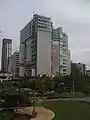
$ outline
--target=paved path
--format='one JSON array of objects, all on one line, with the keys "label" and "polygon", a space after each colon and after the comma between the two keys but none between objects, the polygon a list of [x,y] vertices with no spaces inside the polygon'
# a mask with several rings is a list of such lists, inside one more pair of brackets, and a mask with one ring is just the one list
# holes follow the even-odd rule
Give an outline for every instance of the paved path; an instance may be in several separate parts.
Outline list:
[{"label": "paved path", "polygon": [[75,101],[79,101],[90,102],[90,97],[86,97],[88,98],[65,98],[53,99],[47,99],[43,101],[54,101],[61,100],[68,101],[72,100]]},{"label": "paved path", "polygon": [[[54,112],[50,110],[43,107],[35,107],[37,114],[36,118],[32,118],[29,120],[52,120],[55,116]],[[20,110],[19,108],[18,111],[21,112],[23,115],[23,113],[29,115],[31,115],[33,110],[33,107],[26,107]]]}]

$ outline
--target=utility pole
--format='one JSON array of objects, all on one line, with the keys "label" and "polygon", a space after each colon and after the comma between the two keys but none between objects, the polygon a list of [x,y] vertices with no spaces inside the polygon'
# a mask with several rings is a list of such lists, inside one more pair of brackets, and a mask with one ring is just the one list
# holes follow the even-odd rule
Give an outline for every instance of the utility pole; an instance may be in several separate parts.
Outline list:
[{"label": "utility pole", "polygon": [[73,98],[75,98],[75,82],[73,78]]},{"label": "utility pole", "polygon": [[[0,52],[1,50],[0,54],[2,54],[2,48],[1,45],[2,47],[1,42],[2,36],[1,38],[2,34],[1,29],[0,31]],[[1,59],[1,55],[0,57]]]},{"label": "utility pole", "polygon": [[34,78],[33,81],[33,109],[32,114],[34,118],[37,114],[36,110],[35,109],[35,77],[36,77],[35,73],[35,69],[32,69],[32,77]]}]

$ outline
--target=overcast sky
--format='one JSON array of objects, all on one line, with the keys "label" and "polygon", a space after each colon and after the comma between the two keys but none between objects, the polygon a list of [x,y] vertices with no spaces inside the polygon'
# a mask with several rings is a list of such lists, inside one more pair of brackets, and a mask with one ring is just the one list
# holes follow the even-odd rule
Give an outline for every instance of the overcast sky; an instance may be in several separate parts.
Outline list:
[{"label": "overcast sky", "polygon": [[[56,27],[60,26],[64,28],[64,31],[68,34],[69,48],[71,51],[71,59],[78,62],[82,62],[88,65],[89,68],[90,66],[90,0],[0,0],[0,29],[2,32],[2,34],[0,36],[0,41],[2,37],[6,37],[14,39],[13,40],[13,52],[19,48],[20,36],[20,31],[27,23],[27,22],[31,20],[33,14],[33,10],[36,13],[50,17],[51,17],[55,27]],[[1,47],[0,46],[0,51],[1,51]],[[1,56],[1,52],[0,53]]]}]

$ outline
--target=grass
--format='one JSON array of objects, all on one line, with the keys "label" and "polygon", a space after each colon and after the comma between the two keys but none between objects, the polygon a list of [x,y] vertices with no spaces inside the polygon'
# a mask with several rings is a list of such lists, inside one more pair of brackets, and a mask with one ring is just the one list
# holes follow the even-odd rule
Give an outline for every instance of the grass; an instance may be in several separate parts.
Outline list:
[{"label": "grass", "polygon": [[[73,97],[73,93],[71,92],[62,92],[62,94],[61,92],[59,96],[62,98],[72,98]],[[87,96],[83,93],[81,92],[75,92],[75,97],[78,98],[83,98]]]},{"label": "grass", "polygon": [[0,111],[0,120],[10,120],[12,117],[12,113],[14,112],[12,112],[8,110],[9,111]]},{"label": "grass", "polygon": [[55,112],[55,116],[54,120],[90,120],[90,105],[86,103],[84,103],[73,101],[63,101],[57,100],[59,101],[52,101],[51,103],[51,101],[44,103],[44,106],[50,109]]}]

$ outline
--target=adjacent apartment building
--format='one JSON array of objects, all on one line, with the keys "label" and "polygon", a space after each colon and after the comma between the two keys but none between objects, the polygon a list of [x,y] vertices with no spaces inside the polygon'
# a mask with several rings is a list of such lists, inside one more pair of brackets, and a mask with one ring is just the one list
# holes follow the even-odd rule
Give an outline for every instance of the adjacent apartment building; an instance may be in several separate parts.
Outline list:
[{"label": "adjacent apartment building", "polygon": [[71,71],[71,67],[70,56],[70,50],[68,48],[68,35],[65,34],[67,33],[64,33],[62,28],[60,27],[56,29],[55,30],[53,26],[52,28],[52,74],[54,75],[58,74],[63,75],[70,75]]},{"label": "adjacent apartment building", "polygon": [[14,76],[16,77],[19,76],[19,66],[20,68],[19,59],[19,51],[17,51],[13,53],[10,58],[10,62],[8,68],[8,73],[10,73]]},{"label": "adjacent apartment building", "polygon": [[10,39],[4,38],[2,41],[2,52],[1,65],[1,71],[4,72],[8,72],[8,67],[10,60],[10,58],[12,50],[12,39]]},{"label": "adjacent apartment building", "polygon": [[43,74],[52,75],[52,74],[54,75],[58,74],[63,75],[69,75],[71,71],[70,68],[70,52],[68,49],[68,36],[63,31],[61,27],[54,29],[53,24],[51,21],[51,18],[35,14],[34,14],[32,19],[20,32],[20,76],[29,75],[31,74],[31,70],[34,69],[35,69],[35,74],[38,75],[38,74],[43,75]]}]

